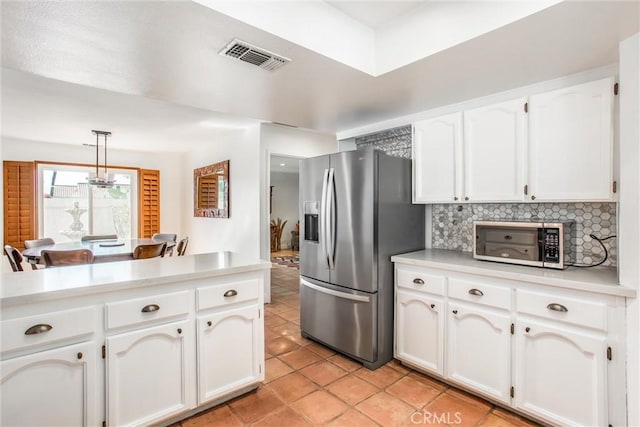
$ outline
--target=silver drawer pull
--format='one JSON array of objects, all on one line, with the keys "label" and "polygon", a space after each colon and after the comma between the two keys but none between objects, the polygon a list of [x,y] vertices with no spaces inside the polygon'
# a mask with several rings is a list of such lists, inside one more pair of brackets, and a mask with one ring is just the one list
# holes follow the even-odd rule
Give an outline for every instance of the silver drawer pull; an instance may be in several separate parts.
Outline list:
[{"label": "silver drawer pull", "polygon": [[423,279],[419,278],[415,278],[413,281],[414,284],[423,285],[425,283]]},{"label": "silver drawer pull", "polygon": [[568,312],[568,309],[563,305],[556,303],[552,303],[547,306],[547,309],[554,311],[561,312]]},{"label": "silver drawer pull", "polygon": [[468,291],[469,294],[476,296],[483,296],[483,292],[477,289],[473,288]]},{"label": "silver drawer pull", "polygon": [[49,331],[53,328],[51,325],[47,324],[40,324],[32,326],[25,331],[25,335],[34,335],[44,333]]},{"label": "silver drawer pull", "polygon": [[235,290],[229,290],[224,293],[224,297],[232,297],[237,295],[237,291]]},{"label": "silver drawer pull", "polygon": [[149,304],[142,308],[141,312],[146,313],[158,311],[160,309],[159,305],[155,304]]}]

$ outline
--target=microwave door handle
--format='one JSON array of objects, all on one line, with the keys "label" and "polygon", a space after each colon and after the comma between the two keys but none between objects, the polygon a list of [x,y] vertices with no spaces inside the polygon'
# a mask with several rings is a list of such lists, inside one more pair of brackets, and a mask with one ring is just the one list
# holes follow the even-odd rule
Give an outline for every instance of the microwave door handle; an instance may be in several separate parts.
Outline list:
[{"label": "microwave door handle", "polygon": [[324,170],[321,202],[320,215],[320,219],[319,223],[320,227],[320,233],[321,251],[323,255],[324,261],[327,267],[330,267],[328,254],[327,229],[326,223],[327,201],[327,194],[328,182],[329,168]]},{"label": "microwave door handle", "polygon": [[327,225],[328,247],[327,253],[328,257],[328,264],[330,269],[335,269],[335,183],[334,168],[330,168],[328,176],[327,205]]}]

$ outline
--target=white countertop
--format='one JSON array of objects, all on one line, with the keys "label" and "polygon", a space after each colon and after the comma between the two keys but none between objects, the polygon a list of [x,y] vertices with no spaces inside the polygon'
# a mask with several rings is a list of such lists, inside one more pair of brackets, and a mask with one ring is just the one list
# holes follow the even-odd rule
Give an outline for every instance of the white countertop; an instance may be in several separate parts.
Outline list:
[{"label": "white countertop", "polygon": [[271,268],[271,262],[247,257],[233,252],[212,253],[105,263],[78,266],[50,268],[33,271],[2,273],[0,284],[0,304],[4,306],[104,292],[143,286],[151,286],[168,283],[267,269]]},{"label": "white countertop", "polygon": [[616,268],[602,267],[584,268],[570,267],[564,270],[558,270],[546,268],[522,266],[474,259],[471,253],[467,252],[437,249],[426,249],[421,251],[392,256],[391,260],[396,263],[426,267],[452,270],[458,272],[498,278],[522,281],[552,286],[627,297],[635,297],[637,290],[619,285]]}]

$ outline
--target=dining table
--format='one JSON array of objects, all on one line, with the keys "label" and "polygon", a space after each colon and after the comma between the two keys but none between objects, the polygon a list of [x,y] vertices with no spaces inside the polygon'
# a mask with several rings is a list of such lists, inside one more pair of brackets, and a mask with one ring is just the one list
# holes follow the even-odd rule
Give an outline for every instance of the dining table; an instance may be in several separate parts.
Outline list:
[{"label": "dining table", "polygon": [[44,260],[42,260],[41,253],[44,250],[51,250],[55,251],[83,249],[90,249],[94,256],[94,263],[98,263],[120,261],[133,259],[133,252],[136,247],[140,245],[148,245],[166,242],[168,248],[175,246],[177,242],[146,238],[136,238],[132,239],[115,239],[109,240],[79,241],[58,243],[26,249],[22,252],[23,257],[31,264],[44,264]]}]

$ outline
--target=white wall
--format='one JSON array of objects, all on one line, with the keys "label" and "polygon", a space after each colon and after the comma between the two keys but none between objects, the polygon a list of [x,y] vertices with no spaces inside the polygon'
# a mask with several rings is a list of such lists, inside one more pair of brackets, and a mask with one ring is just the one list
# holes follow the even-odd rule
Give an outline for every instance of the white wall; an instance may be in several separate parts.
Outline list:
[{"label": "white wall", "polygon": [[295,225],[299,218],[299,174],[290,172],[272,172],[270,176],[270,184],[272,187],[272,207],[270,216],[272,220],[276,220],[280,218],[287,221],[282,236],[281,249],[289,249],[291,246],[290,242],[291,238],[291,231],[295,230]]},{"label": "white wall", "polygon": [[376,61],[376,75],[380,75],[401,67],[509,24],[558,3],[558,0],[537,0],[535,1],[469,2],[437,1],[427,2],[422,6],[402,15],[400,19],[394,19],[376,29],[375,57]]},{"label": "white wall", "polygon": [[270,252],[270,234],[268,201],[270,181],[270,154],[276,155],[303,158],[313,157],[338,151],[338,143],[334,135],[325,134],[293,128],[271,124],[262,124],[260,134],[260,215],[261,219],[260,234],[260,255],[262,259],[269,260]]},{"label": "white wall", "polygon": [[[220,137],[205,147],[185,154],[184,169],[185,179],[183,183],[181,204],[184,214],[183,228],[189,237],[188,254],[218,251],[234,251],[257,259],[260,255],[260,206],[259,201],[260,165],[259,161],[260,127],[256,126]],[[193,190],[193,170],[205,166],[229,159],[230,218],[205,218],[193,216],[194,197]]]},{"label": "white wall", "polygon": [[372,123],[361,127],[340,131],[336,137],[340,140],[356,137],[411,124],[416,121],[464,110],[509,100],[579,84],[611,76],[618,75],[618,63],[607,66],[589,70],[551,80],[541,82],[500,92],[477,98],[467,100],[454,104],[447,105],[405,116],[398,117],[380,122]]},{"label": "white wall", "polygon": [[[640,111],[640,32],[620,44],[620,139],[620,184],[618,229],[619,267],[619,280],[622,285],[640,290],[640,251],[638,243],[640,239],[640,147],[640,127],[639,123]],[[640,326],[640,305],[639,298],[627,299],[627,349],[628,425],[633,426],[640,425],[640,342],[639,336]]]}]

